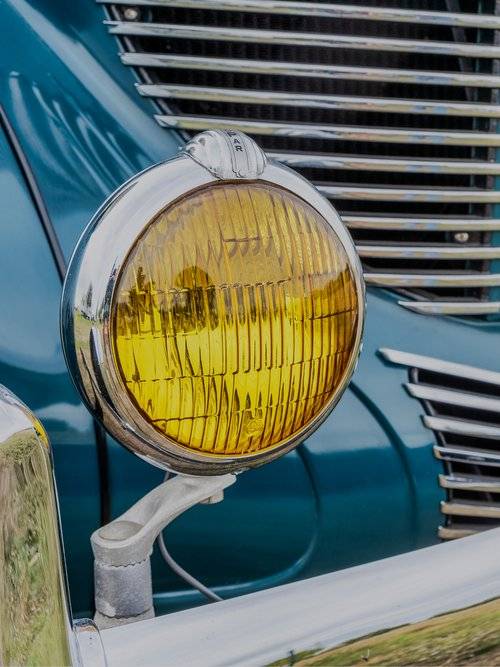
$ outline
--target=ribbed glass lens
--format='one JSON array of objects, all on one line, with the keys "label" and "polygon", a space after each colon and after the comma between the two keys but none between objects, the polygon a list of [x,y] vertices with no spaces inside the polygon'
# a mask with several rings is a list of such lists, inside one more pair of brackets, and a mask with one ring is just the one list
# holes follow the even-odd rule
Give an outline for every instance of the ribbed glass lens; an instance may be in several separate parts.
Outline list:
[{"label": "ribbed glass lens", "polygon": [[233,456],[259,452],[280,445],[300,431],[328,406],[346,373],[355,345],[359,305],[347,255],[335,232],[312,207],[294,195],[275,186],[262,183],[223,183],[198,190],[173,204],[151,222],[130,253],[118,279],[112,309],[112,331],[116,363],[132,401],[150,423],[170,440],[199,453]]}]

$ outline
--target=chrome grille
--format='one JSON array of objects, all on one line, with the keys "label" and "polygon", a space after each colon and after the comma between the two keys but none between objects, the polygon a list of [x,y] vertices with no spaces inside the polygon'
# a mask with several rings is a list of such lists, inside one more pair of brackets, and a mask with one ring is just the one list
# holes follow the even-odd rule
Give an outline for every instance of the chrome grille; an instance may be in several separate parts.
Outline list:
[{"label": "chrome grille", "polygon": [[424,424],[435,433],[437,443],[434,448],[435,456],[443,462],[444,469],[438,481],[447,494],[447,500],[441,503],[444,522],[439,529],[439,536],[444,539],[458,538],[500,525],[500,373],[474,367],[389,349],[381,349],[380,353],[387,361],[409,367],[409,382],[404,385],[409,394],[422,402],[426,413],[423,417]]},{"label": "chrome grille", "polygon": [[496,97],[499,82],[497,37],[500,21],[494,0],[385,0],[383,8],[374,0],[352,5],[278,0],[125,0],[120,3],[98,0],[107,5],[109,31],[120,40],[122,63],[137,70],[139,94],[154,100],[158,124],[188,134],[208,128],[236,128],[250,134],[275,158],[302,172],[336,205],[356,241],[369,284],[399,290],[403,306],[422,313],[485,315],[499,313],[500,270],[496,268],[500,259],[500,217],[494,213],[500,198],[494,182],[500,171],[495,155],[500,139],[496,132],[500,109]]}]

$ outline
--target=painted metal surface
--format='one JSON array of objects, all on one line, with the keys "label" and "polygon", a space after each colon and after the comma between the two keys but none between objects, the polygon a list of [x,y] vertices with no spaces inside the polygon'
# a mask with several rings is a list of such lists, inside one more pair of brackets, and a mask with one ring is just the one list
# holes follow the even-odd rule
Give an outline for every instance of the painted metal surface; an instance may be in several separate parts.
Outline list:
[{"label": "painted metal surface", "polygon": [[[396,296],[380,290],[369,294],[364,351],[352,385],[331,417],[298,451],[260,470],[246,473],[219,506],[195,508],[168,529],[167,542],[177,560],[225,597],[367,561],[433,543],[440,519],[439,502],[446,496],[435,480],[442,468],[432,455],[433,436],[420,422],[418,402],[405,394],[406,370],[386,365],[375,352],[384,345],[500,371],[497,324],[425,317],[398,307]],[[173,155],[181,142],[175,133],[160,129],[153,117],[153,102],[135,93],[133,73],[122,66],[116,53],[119,48],[102,24],[103,7],[81,0],[69,4],[60,0],[11,0],[0,5],[1,24],[10,27],[0,45],[0,96],[37,178],[67,259],[87,221],[107,196],[126,179],[150,165]],[[0,361],[1,379],[35,409],[53,439],[74,608],[78,613],[90,609],[92,584],[89,536],[99,520],[97,464],[91,418],[76,397],[66,374],[57,332],[57,304],[61,287],[47,246],[15,164],[2,156],[0,193],[7,212],[0,225],[0,251],[4,278],[0,306],[9,316],[1,330]],[[109,478],[113,517],[161,481],[162,474],[109,440]],[[168,610],[201,602],[197,594],[186,591],[156,555],[153,564],[157,609]],[[31,332],[21,338],[18,331]]]},{"label": "painted metal surface", "polygon": [[2,133],[0,139],[0,198],[2,203],[0,215],[0,265],[2,269],[2,288],[0,292],[0,374],[1,382],[33,409],[49,434],[53,447],[71,580],[79,585],[73,587],[75,608],[88,610],[92,599],[92,568],[90,543],[81,536],[88,535],[97,527],[99,518],[99,485],[92,419],[81,403],[67,375],[58,334],[58,316],[61,282],[36,211],[11,149]]}]

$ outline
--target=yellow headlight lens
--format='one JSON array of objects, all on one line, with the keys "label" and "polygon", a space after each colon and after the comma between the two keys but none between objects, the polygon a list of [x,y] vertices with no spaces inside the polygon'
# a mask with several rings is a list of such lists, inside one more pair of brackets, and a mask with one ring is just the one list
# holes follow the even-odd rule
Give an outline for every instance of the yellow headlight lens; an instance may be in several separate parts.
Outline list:
[{"label": "yellow headlight lens", "polygon": [[151,222],[130,253],[118,279],[112,306],[112,332],[115,360],[126,388],[137,408],[158,431],[180,445],[200,453],[234,456],[264,451],[288,441],[328,406],[346,373],[354,351],[359,305],[346,252],[332,228],[311,206],[287,191],[266,183],[223,183],[194,191],[171,206]]}]

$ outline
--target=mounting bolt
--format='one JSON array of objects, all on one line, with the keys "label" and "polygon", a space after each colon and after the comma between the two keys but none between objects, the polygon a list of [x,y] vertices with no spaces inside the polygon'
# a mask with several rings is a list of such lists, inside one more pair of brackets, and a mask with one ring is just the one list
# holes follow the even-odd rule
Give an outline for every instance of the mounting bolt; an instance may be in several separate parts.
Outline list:
[{"label": "mounting bolt", "polygon": [[130,21],[134,21],[138,20],[140,13],[138,8],[136,7],[126,7],[123,11],[123,16],[125,20]]},{"label": "mounting bolt", "polygon": [[468,242],[470,237],[468,232],[458,232],[454,234],[454,240],[458,243],[464,243]]}]

